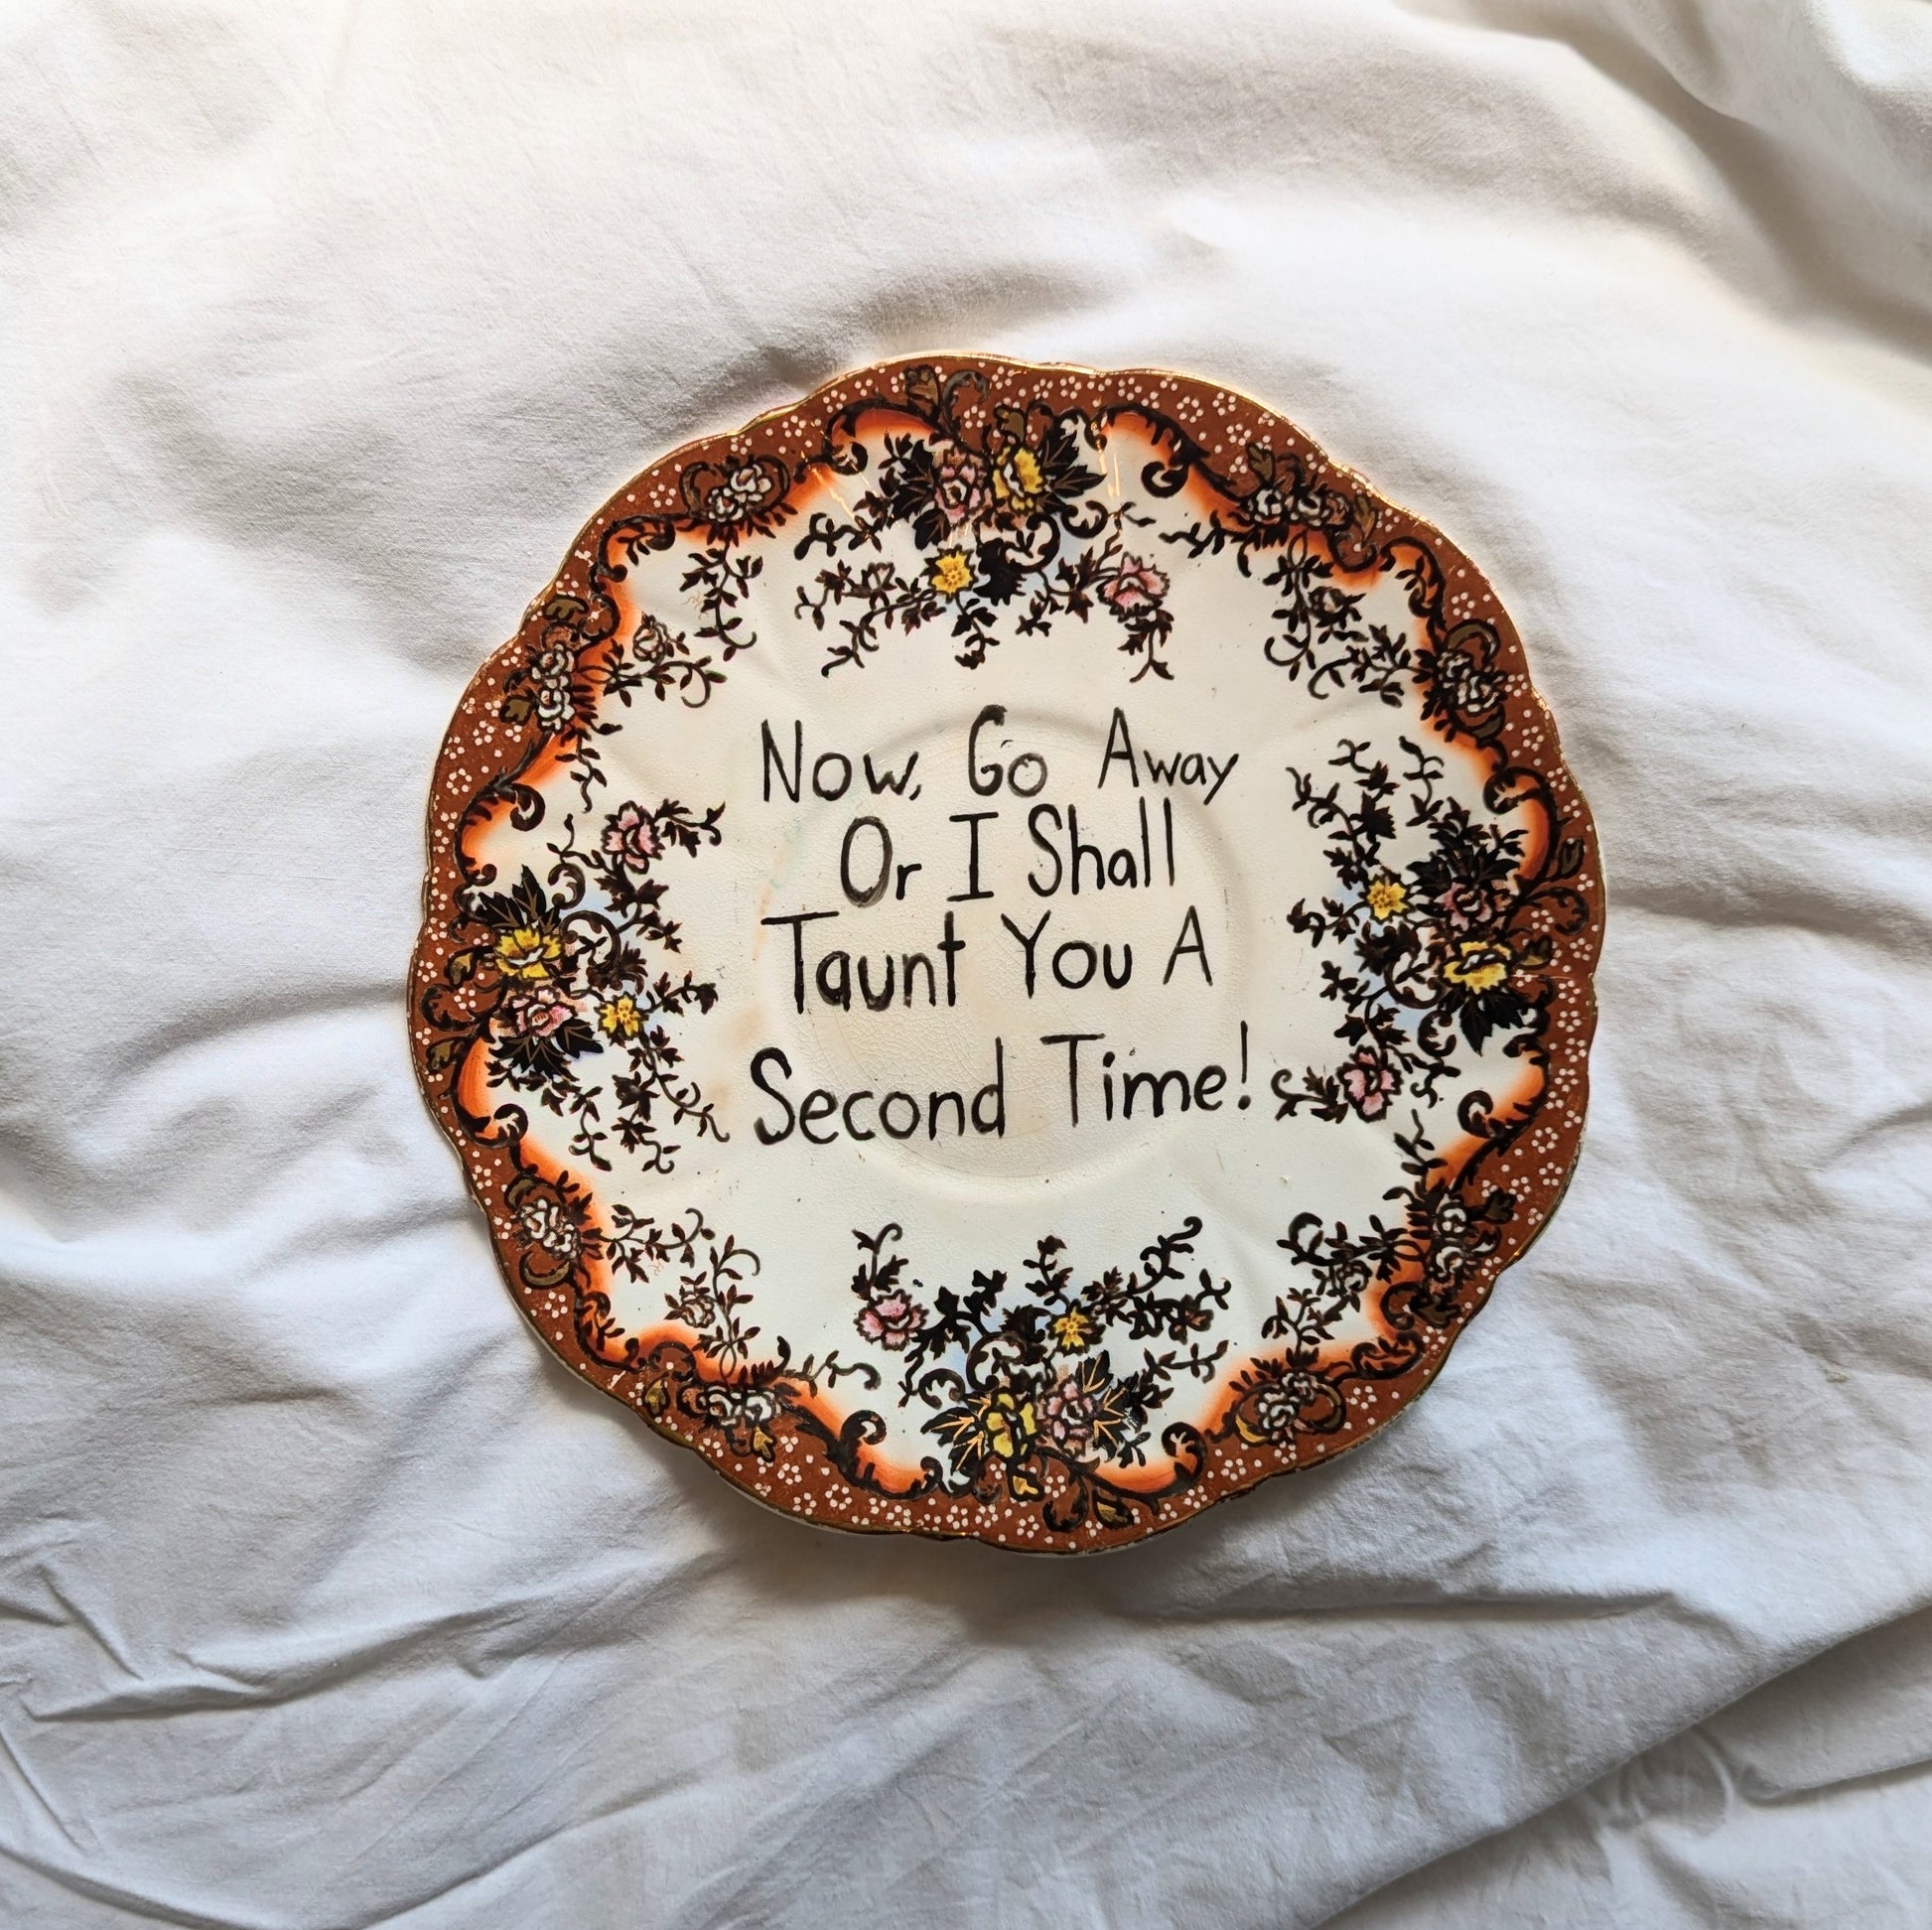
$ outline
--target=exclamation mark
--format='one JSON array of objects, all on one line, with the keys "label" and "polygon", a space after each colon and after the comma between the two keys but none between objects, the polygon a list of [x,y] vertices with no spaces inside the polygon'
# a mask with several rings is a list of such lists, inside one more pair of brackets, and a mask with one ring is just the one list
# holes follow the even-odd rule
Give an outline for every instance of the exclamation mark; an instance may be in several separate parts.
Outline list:
[{"label": "exclamation mark", "polygon": [[[1243,1086],[1247,1086],[1249,1075],[1249,1058],[1248,1024],[1244,1019],[1240,1024],[1240,1081]],[[1244,1090],[1238,1101],[1238,1109],[1245,1110],[1251,1106],[1251,1096]]]}]

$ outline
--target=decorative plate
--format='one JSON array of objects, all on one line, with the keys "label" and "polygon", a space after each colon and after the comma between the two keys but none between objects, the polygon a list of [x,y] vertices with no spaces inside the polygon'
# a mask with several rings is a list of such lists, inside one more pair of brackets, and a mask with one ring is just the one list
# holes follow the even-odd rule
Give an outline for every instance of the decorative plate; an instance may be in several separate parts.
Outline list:
[{"label": "decorative plate", "polygon": [[827,1525],[1080,1552],[1145,1538],[1264,1479],[1358,1446],[1427,1386],[1499,1275],[1554,1210],[1580,1144],[1602,894],[1589,819],[1508,619],[1474,564],[1256,402],[1197,380],[964,357],[882,364],[654,464],[608,502],[459,704],[434,776],[426,911],[411,987],[413,1046],[428,1101],[463,1160],[517,1305],[560,1359],[763,1503]]}]

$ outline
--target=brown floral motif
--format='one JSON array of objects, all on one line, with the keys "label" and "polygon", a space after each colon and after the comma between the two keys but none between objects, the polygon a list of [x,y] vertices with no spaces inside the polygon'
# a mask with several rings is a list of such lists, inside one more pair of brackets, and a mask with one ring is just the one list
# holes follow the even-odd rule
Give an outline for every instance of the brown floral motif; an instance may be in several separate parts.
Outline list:
[{"label": "brown floral motif", "polygon": [[669,850],[690,854],[720,841],[722,806],[697,815],[671,799],[650,808],[630,799],[607,815],[595,846],[582,845],[575,813],[549,848],[555,863],[545,884],[527,867],[507,890],[474,886],[462,897],[462,911],[483,940],[451,959],[450,973],[471,995],[472,1032],[494,1079],[577,1124],[571,1151],[597,1169],[610,1170],[604,1147],[612,1137],[660,1172],[671,1172],[678,1148],[665,1131],[683,1125],[701,1137],[723,1138],[715,1112],[695,1085],[678,1074],[681,1056],[665,1022],[685,1012],[707,1012],[716,1001],[716,988],[686,972],[680,981],[652,960],[651,950],[676,953],[679,929],[661,911],[666,885],[653,869]]},{"label": "brown floral motif", "polygon": [[[945,620],[962,665],[983,665],[1009,612],[1017,636],[1045,632],[1062,616],[1084,622],[1102,609],[1122,627],[1122,650],[1139,661],[1135,676],[1172,676],[1161,652],[1172,630],[1168,576],[1126,546],[1128,531],[1153,522],[1130,500],[1108,509],[1095,495],[1104,426],[1086,414],[1010,406],[994,408],[977,424],[966,406],[984,392],[971,370],[942,379],[929,367],[906,373],[902,413],[918,421],[917,431],[887,435],[877,482],[844,517],[814,511],[794,551],[801,559],[820,550],[830,562],[798,596],[797,611],[819,630],[834,632],[822,670],[863,667],[894,628],[909,633]],[[924,560],[909,574],[884,553],[884,536],[903,528]],[[855,567],[843,558],[864,551],[876,558]]]},{"label": "brown floral motif", "polygon": [[[1311,774],[1291,769],[1297,810],[1326,837],[1326,857],[1342,890],[1313,908],[1299,901],[1287,921],[1316,946],[1346,944],[1357,970],[1323,955],[1322,994],[1346,1013],[1336,1034],[1350,1053],[1334,1071],[1307,1070],[1299,1085],[1285,1069],[1272,1079],[1280,1118],[1305,1109],[1321,1119],[1380,1118],[1404,1092],[1432,1104],[1446,1081],[1462,1076],[1465,1058],[1500,1034],[1510,1056],[1537,1056],[1555,987],[1545,974],[1555,938],[1576,931],[1587,911],[1574,882],[1584,862],[1581,843],[1542,837],[1540,861],[1526,864],[1530,830],[1555,821],[1554,799],[1533,772],[1507,791],[1493,790],[1498,816],[1479,818],[1442,788],[1444,758],[1406,736],[1398,741],[1407,762],[1398,774],[1363,744],[1346,742],[1329,765],[1344,774],[1323,789]],[[1401,865],[1387,855],[1405,829],[1427,833],[1428,850]]]},{"label": "brown floral motif", "polygon": [[604,853],[639,874],[645,873],[663,850],[663,837],[652,814],[634,801],[623,804],[607,822],[601,844]]},{"label": "brown floral motif", "polygon": [[782,1395],[772,1386],[724,1382],[701,1382],[689,1388],[683,1396],[684,1409],[706,1428],[720,1432],[734,1451],[769,1461],[775,1445],[774,1426],[786,1409]]},{"label": "brown floral motif", "polygon": [[671,1280],[662,1292],[666,1318],[687,1337],[645,1345],[638,1335],[625,1333],[612,1318],[609,1295],[593,1290],[580,1294],[577,1309],[580,1339],[601,1358],[649,1373],[649,1411],[661,1413],[672,1404],[703,1435],[717,1435],[736,1453],[771,1460],[781,1418],[815,1433],[827,1447],[835,1445],[807,1404],[810,1398],[848,1378],[877,1389],[881,1375],[868,1362],[843,1362],[835,1350],[821,1358],[799,1357],[781,1335],[760,1347],[761,1327],[749,1319],[760,1258],[730,1235],[719,1235],[696,1210],[668,1223],[639,1217],[620,1204],[613,1209],[611,1226],[591,1242],[596,1258],[638,1281]]},{"label": "brown floral motif", "polygon": [[[1338,570],[1400,570],[1404,561],[1393,545],[1378,552],[1369,540],[1379,517],[1370,496],[1314,483],[1299,455],[1254,442],[1245,453],[1256,482],[1249,492],[1187,527],[1162,537],[1194,558],[1231,552],[1242,576],[1255,576],[1280,596],[1272,615],[1279,626],[1264,639],[1264,655],[1318,697],[1350,684],[1393,707],[1403,704],[1413,657],[1408,639],[1385,625],[1360,621],[1363,592],[1342,589],[1334,580]],[[1190,466],[1182,461],[1156,482],[1164,494],[1175,492],[1185,481]]]},{"label": "brown floral motif", "polygon": [[[507,798],[521,814],[542,810],[541,798],[520,781],[541,753],[554,745],[567,752],[584,805],[589,809],[595,789],[607,782],[597,742],[621,728],[608,708],[614,703],[627,710],[638,690],[650,689],[660,702],[675,693],[689,709],[702,706],[723,678],[710,656],[694,654],[688,637],[652,616],[643,617],[623,646],[613,646],[614,607],[607,598],[594,602],[560,593],[541,604],[538,626],[526,650],[504,678],[496,715],[507,725],[535,727],[514,768],[503,770],[471,802],[472,808]],[[694,568],[722,585],[743,584],[757,573],[755,565],[722,552],[701,559]],[[724,637],[727,657],[746,643],[734,639],[740,621],[727,611],[720,626],[709,622],[703,634]],[[616,580],[625,565],[613,563],[600,572],[602,582]],[[634,541],[624,551],[634,556]]]},{"label": "brown floral motif", "polygon": [[[1407,1132],[1396,1135],[1409,1182],[1390,1196],[1403,1207],[1399,1217],[1372,1216],[1362,1233],[1304,1212],[1279,1242],[1297,1265],[1262,1328],[1264,1337],[1284,1342],[1283,1352],[1249,1361],[1232,1385],[1235,1399],[1225,1424],[1244,1442],[1275,1444],[1297,1458],[1311,1440],[1335,1434],[1347,1421],[1344,1389],[1350,1380],[1390,1380],[1411,1371],[1430,1349],[1431,1336],[1443,1333],[1466,1314],[1468,1294],[1496,1253],[1520,1203],[1504,1188],[1469,1184],[1469,1172],[1457,1177],[1430,1144],[1417,1114]],[[1359,1343],[1339,1360],[1331,1352],[1338,1323],[1372,1298],[1386,1322],[1384,1338]]]},{"label": "brown floral motif", "polygon": [[683,470],[679,487],[693,522],[704,526],[712,542],[737,543],[750,535],[767,533],[788,514],[784,500],[788,480],[785,464],[765,454],[729,457],[724,463],[695,463]]},{"label": "brown floral motif", "polygon": [[1136,611],[1156,609],[1169,590],[1169,578],[1138,556],[1122,554],[1112,574],[1101,581],[1098,587],[1099,597],[1122,616],[1127,617]]},{"label": "brown floral motif", "polygon": [[1390,1100],[1400,1088],[1400,1075],[1394,1066],[1371,1045],[1357,1050],[1340,1069],[1337,1076],[1353,1110],[1363,1119],[1375,1119],[1387,1111]]},{"label": "brown floral motif", "polygon": [[[1424,689],[1423,718],[1477,743],[1491,743],[1501,728],[1506,684],[1495,666],[1500,642],[1492,624],[1465,621],[1449,629],[1438,646],[1421,650],[1416,658]],[[1426,609],[1440,600],[1440,584],[1429,581],[1434,567],[1427,558],[1419,558],[1411,580]]]},{"label": "brown floral motif", "polygon": [[925,1312],[902,1290],[878,1293],[868,1300],[857,1317],[858,1329],[865,1338],[889,1352],[903,1352],[916,1338]]},{"label": "brown floral motif", "polygon": [[1252,1373],[1251,1384],[1233,1412],[1235,1430],[1247,1443],[1292,1446],[1298,1432],[1328,1431],[1340,1419],[1342,1407],[1333,1382],[1308,1368],[1284,1364]]},{"label": "brown floral motif", "polygon": [[579,681],[578,637],[568,619],[572,612],[563,610],[538,632],[518,669],[509,678],[500,715],[513,725],[533,719],[548,734],[578,729],[592,706],[592,692]]},{"label": "brown floral motif", "polygon": [[[1003,1271],[977,1273],[964,1293],[908,1280],[897,1224],[854,1236],[863,1256],[851,1286],[861,1305],[854,1323],[868,1339],[890,1334],[892,1350],[902,1356],[899,1398],[932,1411],[925,1429],[946,1448],[949,1490],[987,1497],[1000,1493],[1042,1504],[1048,1518],[1067,1529],[1087,1519],[1122,1522],[1147,1501],[1105,1471],[1147,1460],[1158,1414],[1181,1378],[1210,1381],[1230,1342],[1202,1339],[1228,1303],[1229,1285],[1202,1268],[1188,1285],[1186,1265],[1203,1225],[1190,1214],[1175,1231],[1156,1235],[1133,1270],[1112,1269],[1082,1284],[1064,1258],[1065,1242],[1043,1235],[1016,1280]],[[1184,1485],[1203,1446],[1190,1430],[1169,1428],[1162,1447],[1178,1461],[1174,1482]],[[1107,1339],[1129,1346],[1140,1343],[1138,1360],[1117,1369]]]},{"label": "brown floral motif", "polygon": [[520,1173],[506,1190],[505,1203],[514,1219],[517,1275],[526,1286],[545,1289],[573,1277],[593,1238],[585,1231],[586,1203],[580,1191],[568,1182],[551,1182],[531,1173]]}]

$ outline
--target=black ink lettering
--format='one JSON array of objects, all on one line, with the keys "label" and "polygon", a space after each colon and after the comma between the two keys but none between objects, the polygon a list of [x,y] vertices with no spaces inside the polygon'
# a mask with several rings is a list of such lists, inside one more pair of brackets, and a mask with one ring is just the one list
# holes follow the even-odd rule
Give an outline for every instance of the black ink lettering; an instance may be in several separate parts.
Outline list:
[{"label": "black ink lettering", "polygon": [[781,788],[792,803],[800,802],[802,771],[802,721],[794,721],[794,749],[790,776],[786,774],[782,754],[773,738],[769,723],[761,720],[763,802],[771,802],[771,778],[774,767]]},{"label": "black ink lettering", "polygon": [[1092,860],[1095,880],[1094,890],[1104,890],[1106,883],[1105,865],[1101,851],[1097,845],[1083,843],[1079,840],[1077,806],[1069,806],[1067,814],[1070,853],[1071,891],[1076,897],[1080,891],[1080,865],[1083,854]]},{"label": "black ink lettering", "polygon": [[944,914],[943,935],[938,947],[945,959],[946,1005],[951,1008],[956,1002],[956,978],[955,963],[957,954],[965,948],[965,941],[956,938],[954,928],[954,914],[949,910]]},{"label": "black ink lettering", "polygon": [[1052,882],[1044,887],[1031,871],[1027,882],[1035,895],[1051,897],[1059,890],[1063,875],[1063,864],[1057,846],[1041,835],[1039,825],[1049,818],[1055,831],[1060,830],[1062,821],[1058,807],[1052,804],[1040,804],[1033,807],[1028,816],[1029,833],[1035,845],[1053,861]]},{"label": "black ink lettering", "polygon": [[810,1091],[798,1110],[798,1126],[804,1138],[813,1145],[830,1145],[837,1139],[836,1130],[821,1136],[812,1129],[821,1121],[833,1117],[839,1108],[836,1096],[828,1090],[821,1088]]},{"label": "black ink lettering", "polygon": [[858,979],[860,992],[867,1008],[873,1011],[885,1011],[891,1004],[895,988],[895,963],[892,953],[885,956],[885,979],[883,992],[876,997],[872,991],[868,969],[870,961],[868,955],[861,953],[858,962]]},{"label": "black ink lettering", "polygon": [[1190,904],[1185,913],[1181,927],[1164,973],[1163,986],[1168,984],[1180,958],[1191,953],[1196,957],[1204,979],[1209,986],[1213,983],[1206,949],[1195,907]]},{"label": "black ink lettering", "polygon": [[838,917],[837,910],[827,910],[761,918],[760,923],[764,925],[789,925],[792,930],[793,960],[793,994],[796,1011],[801,1015],[805,1012],[805,976],[802,940],[802,924],[813,920]]},{"label": "black ink lettering", "polygon": [[[1092,979],[1097,968],[1097,958],[1093,945],[1083,940],[1072,940],[1060,945],[1053,954],[1052,963],[1053,976],[1064,989],[1072,990],[1083,989]],[[1070,977],[1062,962],[1073,955],[1076,966],[1083,957],[1085,966],[1078,977]]]},{"label": "black ink lettering", "polygon": [[823,1002],[844,1011],[851,1010],[851,961],[848,953],[843,950],[832,950],[820,959],[816,973],[816,987]]},{"label": "black ink lettering", "polygon": [[767,1127],[762,1118],[755,1122],[755,1133],[760,1143],[768,1145],[779,1143],[790,1135],[795,1125],[794,1109],[784,1094],[765,1080],[766,1061],[774,1061],[781,1077],[790,1078],[792,1069],[784,1053],[776,1047],[764,1047],[751,1060],[750,1075],[754,1084],[776,1101],[783,1108],[784,1122],[782,1128],[774,1130]]},{"label": "black ink lettering", "polygon": [[914,967],[921,969],[925,977],[928,1006],[937,1006],[937,997],[934,970],[931,959],[923,953],[901,954],[900,969],[903,1005],[909,1009],[913,1002]]},{"label": "black ink lettering", "polygon": [[861,1131],[853,1119],[853,1108],[858,1101],[873,1097],[870,1088],[852,1093],[848,1096],[841,1111],[841,1116],[846,1132],[856,1141],[870,1141],[877,1135],[870,1129]]},{"label": "black ink lettering", "polygon": [[1114,707],[1096,789],[1104,787],[1111,762],[1118,759],[1125,763],[1131,783],[1138,789],[1141,782],[1129,726],[1122,710]]},{"label": "black ink lettering", "polygon": [[[1003,1037],[996,1035],[995,1042],[996,1066],[994,1080],[975,1094],[970,1114],[975,1129],[979,1134],[1004,1137],[1006,1128]],[[982,1108],[989,1097],[994,1101],[992,1118],[984,1117]]]},{"label": "black ink lettering", "polygon": [[[832,751],[821,754],[814,761],[811,774],[812,789],[817,796],[827,801],[837,801],[850,786],[853,775],[853,766],[850,758],[840,752]],[[842,766],[842,772],[829,788],[824,774],[828,766]]]},{"label": "black ink lettering", "polygon": [[980,886],[980,823],[999,816],[997,810],[951,815],[948,821],[968,824],[969,848],[967,870],[967,891],[948,896],[948,902],[959,902],[992,897],[994,894]]},{"label": "black ink lettering", "polygon": [[[840,866],[842,887],[850,902],[857,906],[866,907],[878,902],[886,893],[892,872],[893,842],[887,826],[876,816],[861,816],[854,819],[848,828],[842,845]],[[853,844],[857,835],[868,826],[877,832],[881,847],[878,873],[872,884],[862,891],[855,882],[852,873]]]},{"label": "black ink lettering", "polygon": [[[981,709],[969,731],[967,754],[969,785],[977,796],[990,796],[997,793],[1003,783],[1000,765],[991,763],[982,766],[978,761],[977,741],[982,728],[990,724],[996,726],[1004,725],[1007,715],[1005,707],[990,703]],[[991,781],[981,782],[983,773],[989,777]]]},{"label": "black ink lettering", "polygon": [[1171,1069],[1158,1074],[1142,1071],[1125,1074],[1122,1092],[1122,1119],[1132,1118],[1136,1089],[1145,1089],[1151,1096],[1154,1118],[1164,1117],[1167,1084],[1171,1079],[1177,1084],[1179,1110],[1186,1111],[1190,1104],[1190,1089],[1185,1073],[1177,1069]]},{"label": "black ink lettering", "polygon": [[[815,760],[812,773],[812,786],[816,795],[827,801],[837,801],[850,786],[853,775],[853,766],[850,758],[841,753],[835,751],[822,754]],[[842,774],[834,787],[828,789],[821,775],[828,764],[842,765]]]},{"label": "black ink lettering", "polygon": [[1040,1042],[1045,1045],[1062,1044],[1067,1045],[1067,1068],[1070,1124],[1077,1128],[1079,1117],[1078,1049],[1080,1043],[1100,1040],[1105,1034],[1060,1034],[1040,1036]]},{"label": "black ink lettering", "polygon": [[889,767],[882,771],[875,769],[873,758],[870,753],[865,754],[863,761],[866,780],[871,794],[875,797],[890,789],[895,795],[903,796],[920,755],[914,750],[901,770],[895,772]]},{"label": "black ink lettering", "polygon": [[1031,999],[1035,989],[1035,946],[1050,917],[1050,910],[1042,911],[1040,920],[1031,934],[1022,931],[1007,914],[1001,912],[1001,921],[1017,941],[1022,945],[1025,956],[1025,981],[1027,994]]}]

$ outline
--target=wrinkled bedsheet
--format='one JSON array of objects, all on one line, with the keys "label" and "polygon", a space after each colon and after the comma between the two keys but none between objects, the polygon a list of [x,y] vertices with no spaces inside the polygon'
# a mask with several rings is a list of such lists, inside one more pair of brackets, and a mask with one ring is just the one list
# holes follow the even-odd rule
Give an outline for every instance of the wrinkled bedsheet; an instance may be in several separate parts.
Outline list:
[{"label": "wrinkled bedsheet", "polygon": [[[4,313],[0,817],[0,1924],[27,1926],[1914,1926],[1932,1910],[1932,8],[1914,0],[854,4],[44,5],[0,7],[0,313]],[[1362,1452],[1125,1554],[1069,1564],[825,1534],[761,1513],[565,1374],[524,1332],[410,1073],[402,1017],[430,764],[455,698],[611,487],[652,455],[887,353],[970,345],[1045,359],[1179,365],[1262,396],[1476,555],[1514,612],[1599,821],[1611,898],[1589,1133],[1569,1200],[1415,1413]]]}]

